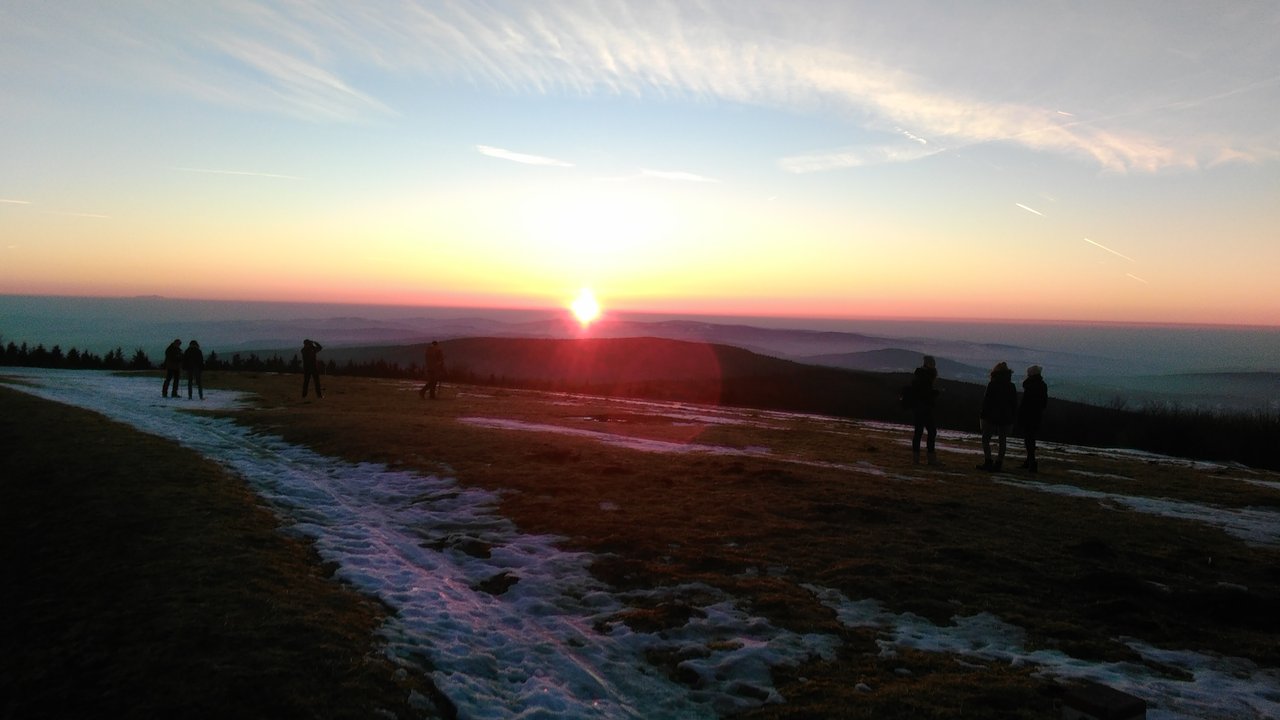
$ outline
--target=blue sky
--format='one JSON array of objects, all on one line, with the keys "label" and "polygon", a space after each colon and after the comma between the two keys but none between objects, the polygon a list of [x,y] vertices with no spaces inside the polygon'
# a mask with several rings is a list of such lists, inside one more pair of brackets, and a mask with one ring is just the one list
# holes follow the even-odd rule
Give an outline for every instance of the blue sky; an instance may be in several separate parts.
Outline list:
[{"label": "blue sky", "polygon": [[1267,2],[892,3],[856,2],[441,2],[387,3],[8,3],[0,8],[0,254],[0,292],[515,306],[557,305],[590,286],[608,309],[807,315],[1165,321],[1280,324],[1271,268],[1280,263],[1280,6]]}]

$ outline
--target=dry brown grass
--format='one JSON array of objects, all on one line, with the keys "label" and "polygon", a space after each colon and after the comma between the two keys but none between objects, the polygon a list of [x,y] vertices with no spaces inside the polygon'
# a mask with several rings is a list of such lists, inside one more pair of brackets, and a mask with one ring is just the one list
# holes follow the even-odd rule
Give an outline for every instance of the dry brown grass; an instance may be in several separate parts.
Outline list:
[{"label": "dry brown grass", "polygon": [[[301,401],[297,376],[222,375],[207,384],[255,392],[261,403],[236,419],[326,454],[456,477],[465,484],[503,491],[502,511],[528,532],[562,535],[565,546],[599,554],[594,573],[620,590],[702,581],[732,594],[756,612],[793,631],[834,633],[847,640],[838,660],[779,672],[778,687],[789,702],[747,713],[752,717],[957,717],[1051,717],[1058,688],[1025,670],[994,664],[976,670],[937,654],[909,653],[890,661],[877,656],[871,631],[847,631],[804,585],[836,588],[850,598],[875,598],[894,612],[912,611],[936,622],[985,611],[1028,630],[1028,644],[1095,660],[1138,659],[1117,637],[1137,637],[1159,646],[1192,649],[1250,658],[1264,666],[1280,666],[1280,625],[1273,610],[1280,598],[1280,552],[1248,545],[1213,527],[1106,508],[1098,502],[1010,487],[975,469],[972,440],[951,441],[942,469],[913,468],[899,434],[832,419],[797,418],[725,425],[690,421],[659,408],[603,399],[448,386],[439,402],[420,401],[411,383],[327,377],[325,400]],[[1168,497],[1232,507],[1278,504],[1276,491],[1194,468],[1101,456],[1048,454],[1039,479],[1131,495]],[[641,452],[564,434],[480,428],[458,421],[466,417],[501,418],[675,442],[770,449],[768,456]],[[648,629],[683,622],[691,608],[669,604],[629,610],[626,621]],[[869,694],[853,691],[860,681],[874,688]],[[866,474],[869,465],[897,477]],[[1070,474],[1073,469],[1122,477]]]},{"label": "dry brown grass", "polygon": [[192,452],[85,411],[51,403],[0,386],[0,705],[0,718],[370,718],[380,708],[401,717],[422,717],[407,701],[412,690],[429,696],[433,689],[422,675],[403,673],[383,656],[372,634],[386,615],[383,606],[334,581],[309,545],[279,533],[277,520],[239,480]]}]

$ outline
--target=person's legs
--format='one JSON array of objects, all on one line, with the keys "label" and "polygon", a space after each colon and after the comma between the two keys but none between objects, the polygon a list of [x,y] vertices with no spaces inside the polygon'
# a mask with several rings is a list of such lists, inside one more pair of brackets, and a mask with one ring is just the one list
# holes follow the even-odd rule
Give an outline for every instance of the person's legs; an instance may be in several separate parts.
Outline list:
[{"label": "person's legs", "polygon": [[1000,470],[1007,450],[1007,438],[1009,429],[1009,425],[1002,424],[997,427],[998,441],[998,455],[994,467],[995,470]]},{"label": "person's legs", "polygon": [[1037,472],[1038,468],[1036,454],[1037,428],[1032,427],[1027,429],[1025,436],[1026,458],[1025,467],[1032,472]]},{"label": "person's legs", "polygon": [[928,464],[933,465],[938,464],[935,449],[937,433],[937,429],[936,422],[930,412],[925,428],[927,435],[927,456]]},{"label": "person's legs", "polygon": [[992,424],[985,420],[980,421],[981,431],[981,441],[984,457],[984,464],[978,467],[982,469],[992,469],[993,463],[991,452],[991,442],[994,432],[994,428]]},{"label": "person's legs", "polygon": [[202,370],[193,371],[196,386],[198,391],[199,396],[203,401],[202,373]]}]

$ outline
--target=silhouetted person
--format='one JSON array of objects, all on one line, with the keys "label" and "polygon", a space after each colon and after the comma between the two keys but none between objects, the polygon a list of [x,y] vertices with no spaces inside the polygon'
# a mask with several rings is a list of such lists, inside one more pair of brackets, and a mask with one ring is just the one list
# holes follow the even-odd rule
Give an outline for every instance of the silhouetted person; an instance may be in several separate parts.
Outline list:
[{"label": "silhouetted person", "polygon": [[[166,376],[162,388],[162,397],[178,397],[179,391],[181,369],[183,361],[183,353],[180,339],[175,339],[165,350],[163,365],[166,372]],[[170,385],[172,381],[172,394],[170,395]]]},{"label": "silhouetted person", "polygon": [[317,342],[305,338],[301,352],[304,374],[304,383],[302,391],[302,397],[306,397],[310,383],[314,378],[315,390],[317,398],[323,398],[317,362],[317,353],[322,350],[322,346]]},{"label": "silhouetted person", "polygon": [[187,374],[188,384],[188,399],[192,398],[193,383],[198,389],[200,399],[203,399],[202,374],[204,363],[204,357],[197,340],[191,340],[183,354],[182,365]]},{"label": "silhouetted person", "polygon": [[1042,376],[1042,369],[1039,365],[1028,366],[1026,379],[1022,382],[1023,398],[1018,410],[1018,421],[1023,433],[1026,455],[1026,459],[1020,466],[1034,473],[1039,470],[1036,456],[1036,442],[1041,424],[1042,415],[1048,401],[1048,392],[1047,385]]},{"label": "silhouetted person", "polygon": [[934,382],[937,378],[936,361],[932,356],[927,355],[923,357],[922,366],[914,370],[909,392],[910,405],[913,414],[914,430],[912,440],[912,457],[915,464],[920,464],[920,446],[922,437],[927,432],[927,460],[930,465],[937,465],[935,446],[937,432],[934,409],[938,391],[934,389]]},{"label": "silhouetted person", "polygon": [[[1012,371],[1005,362],[1000,362],[990,371],[990,379],[983,398],[980,418],[984,463],[977,467],[989,471],[1001,471],[1006,452],[1008,433],[1015,419],[1017,411],[1017,390],[1012,381]],[[998,456],[993,463],[990,444],[993,436],[998,436]]]},{"label": "silhouetted person", "polygon": [[445,373],[444,357],[443,352],[437,341],[432,341],[425,350],[426,383],[420,391],[420,397],[425,397],[428,393],[430,398],[435,399],[438,385],[443,378]]}]

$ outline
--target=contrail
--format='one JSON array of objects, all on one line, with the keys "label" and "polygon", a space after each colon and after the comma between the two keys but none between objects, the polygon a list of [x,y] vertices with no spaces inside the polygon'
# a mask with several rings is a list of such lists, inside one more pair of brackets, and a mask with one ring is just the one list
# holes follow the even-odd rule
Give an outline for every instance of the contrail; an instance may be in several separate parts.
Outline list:
[{"label": "contrail", "polygon": [[42,211],[43,214],[76,217],[103,219],[110,219],[112,216],[101,214],[64,211]]},{"label": "contrail", "polygon": [[280,174],[240,171],[177,167],[176,170],[187,172],[229,175],[261,177],[282,179],[297,180],[302,179],[296,176]]},{"label": "contrail", "polygon": [[475,145],[476,150],[482,154],[491,157],[524,164],[559,167],[573,167],[573,164],[559,159],[510,151],[502,148],[484,145]]},{"label": "contrail", "polygon": [[18,200],[14,199],[0,198],[0,203],[11,204],[29,205],[32,204],[28,201]]},{"label": "contrail", "polygon": [[1131,262],[1135,262],[1133,259],[1125,255],[1092,240],[1088,238],[1084,238],[1084,241],[1106,251]]},{"label": "contrail", "polygon": [[1039,216],[1044,216],[1042,213],[1032,208],[1027,206],[1020,203],[1015,203],[1016,206],[1021,208],[1027,211],[1035,214]]},{"label": "contrail", "polygon": [[1147,280],[1144,279],[1130,273],[1126,273],[1126,276],[1136,281],[1140,282],[1144,284],[1149,284]]}]

